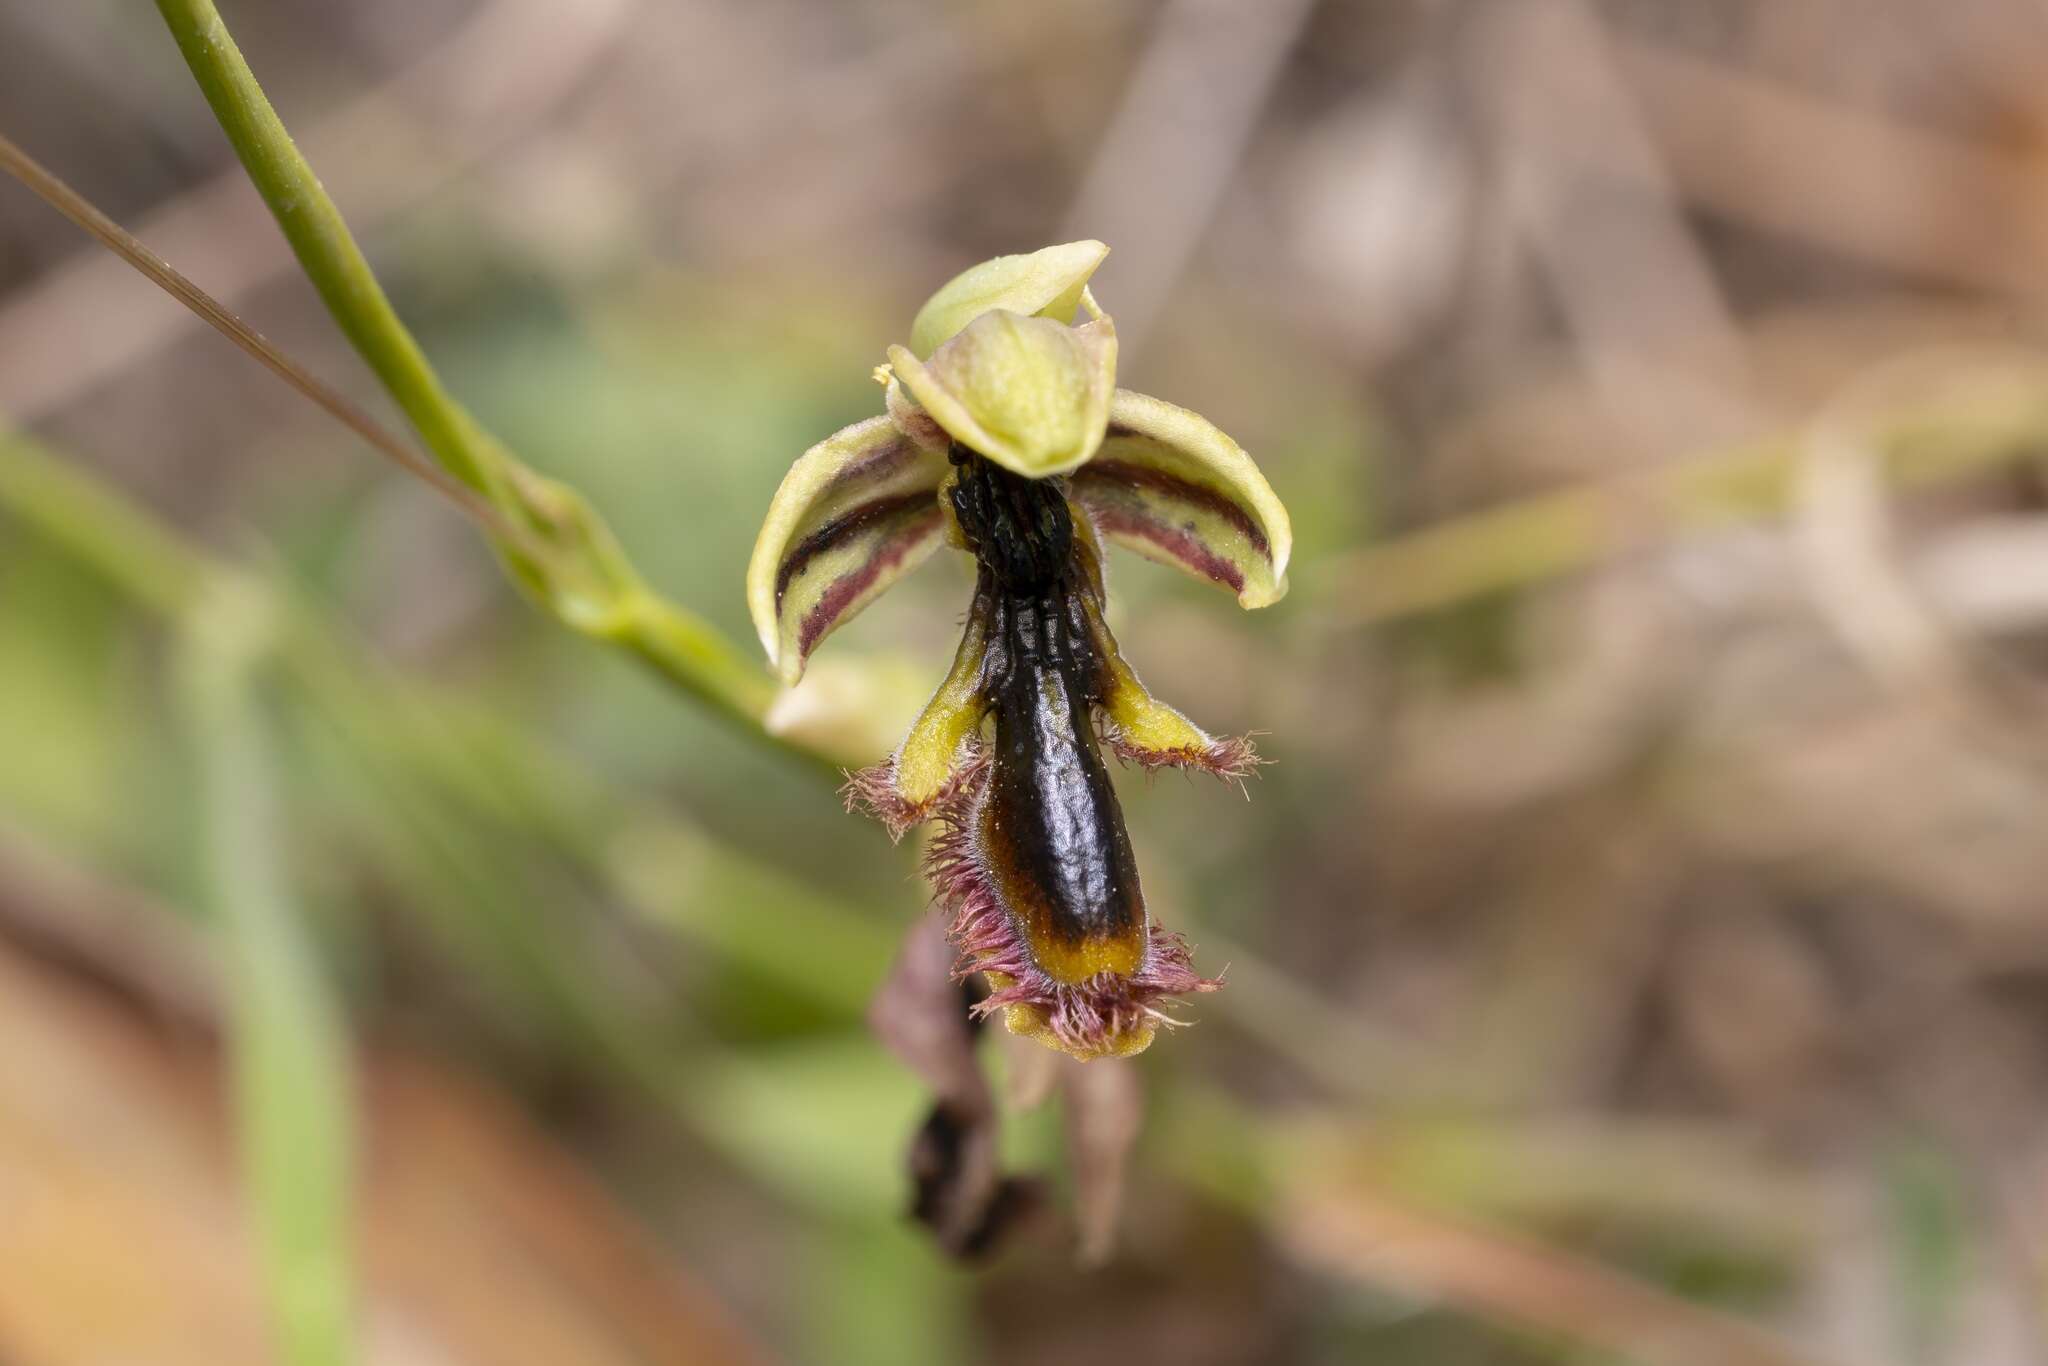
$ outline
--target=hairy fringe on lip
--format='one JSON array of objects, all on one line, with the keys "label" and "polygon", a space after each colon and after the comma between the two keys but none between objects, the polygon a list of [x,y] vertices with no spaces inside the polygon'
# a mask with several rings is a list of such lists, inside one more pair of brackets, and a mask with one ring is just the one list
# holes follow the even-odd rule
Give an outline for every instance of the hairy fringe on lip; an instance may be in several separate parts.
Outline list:
[{"label": "hairy fringe on lip", "polygon": [[1019,1006],[1031,1010],[1062,1049],[1084,1059],[1127,1051],[1119,1043],[1181,1024],[1161,1008],[1176,997],[1219,990],[1223,982],[1195,973],[1186,939],[1153,920],[1148,926],[1146,951],[1138,972],[1126,975],[1106,971],[1077,984],[1055,981],[1039,967],[1028,941],[996,891],[974,833],[988,772],[987,754],[977,748],[943,798],[930,804],[926,814],[943,827],[925,854],[924,869],[938,905],[950,915],[949,937],[961,953],[956,978],[979,972],[991,975],[991,993],[973,1008],[978,1016]]},{"label": "hairy fringe on lip", "polygon": [[895,756],[847,775],[840,792],[848,812],[867,815],[882,824],[893,842],[898,842],[909,829],[965,802],[970,789],[978,791],[990,758],[986,746],[971,743],[967,757],[957,767],[937,794],[921,803],[906,801],[898,788]]},{"label": "hairy fringe on lip", "polygon": [[1168,767],[1198,769],[1239,787],[1269,761],[1258,756],[1250,736],[1228,737],[1211,742],[1207,747],[1164,750],[1148,749],[1130,743],[1113,723],[1104,722],[1101,728],[1101,738],[1119,760],[1136,766],[1149,774]]}]

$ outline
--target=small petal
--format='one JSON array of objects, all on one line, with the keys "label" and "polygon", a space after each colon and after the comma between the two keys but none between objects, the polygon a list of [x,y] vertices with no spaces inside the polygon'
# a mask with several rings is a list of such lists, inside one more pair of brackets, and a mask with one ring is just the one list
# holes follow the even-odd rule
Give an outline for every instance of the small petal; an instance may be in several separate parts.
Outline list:
[{"label": "small petal", "polygon": [[885,825],[893,841],[958,793],[970,779],[978,756],[970,741],[978,734],[987,706],[982,684],[989,631],[988,599],[978,594],[971,607],[954,665],[891,759],[852,775],[845,790],[849,807],[865,810]]},{"label": "small petal", "polygon": [[943,456],[912,442],[885,416],[852,425],[808,450],[792,467],[779,488],[755,546],[748,573],[748,602],[762,645],[785,683],[795,683],[815,645],[938,548],[945,523],[936,492],[949,467]]},{"label": "small petal", "polygon": [[957,441],[1011,471],[1035,479],[1069,472],[1087,462],[1101,444],[1108,425],[1117,349],[1113,323],[1106,317],[1077,328],[1000,309],[984,313],[941,347],[926,364],[899,345],[888,349],[893,374],[925,413]]},{"label": "small petal", "polygon": [[[1094,592],[1085,610],[1094,661],[1094,683],[1103,738],[1119,758],[1150,771],[1162,767],[1199,768],[1227,781],[1240,783],[1261,764],[1248,737],[1212,737],[1174,708],[1151,696],[1125,658],[1098,605],[1103,599],[1099,554],[1090,531],[1077,547],[1082,569]],[[1085,522],[1077,521],[1077,530],[1087,531]]]},{"label": "small petal", "polygon": [[911,329],[911,349],[918,358],[930,358],[938,348],[987,311],[1001,309],[1027,316],[1041,316],[1062,324],[1072,322],[1089,279],[1110,250],[1100,241],[1084,240],[1045,248],[1033,253],[998,257],[969,268],[940,288],[919,311]]},{"label": "small petal", "polygon": [[964,745],[979,730],[987,705],[980,686],[986,634],[970,622],[951,670],[905,738],[896,755],[896,777],[898,796],[919,813],[927,810],[957,778],[963,766]]},{"label": "small petal", "polygon": [[1267,606],[1284,596],[1292,530],[1286,510],[1249,456],[1233,440],[1197,414],[1157,399],[1119,388],[1111,400],[1107,432],[1093,460],[1072,475],[1072,497],[1086,509],[1101,535],[1141,554],[1232,590],[1246,609]]},{"label": "small petal", "polygon": [[1164,767],[1198,768],[1232,783],[1239,783],[1261,764],[1249,739],[1242,737],[1212,737],[1172,707],[1153,698],[1122,659],[1113,655],[1105,671],[1109,680],[1102,703],[1107,742],[1118,757],[1149,770]]}]

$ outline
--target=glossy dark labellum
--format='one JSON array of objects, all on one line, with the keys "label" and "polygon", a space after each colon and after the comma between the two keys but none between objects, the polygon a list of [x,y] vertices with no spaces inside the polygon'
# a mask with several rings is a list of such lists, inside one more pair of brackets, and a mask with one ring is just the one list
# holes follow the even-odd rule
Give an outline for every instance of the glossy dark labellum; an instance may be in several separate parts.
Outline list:
[{"label": "glossy dark labellum", "polygon": [[1093,727],[1092,710],[1107,690],[1096,642],[1091,587],[1077,555],[1072,515],[1056,481],[1026,481],[970,456],[951,495],[958,524],[980,566],[976,608],[992,618],[984,684],[991,701],[993,744],[975,835],[1004,902],[1026,926],[1044,967],[1073,980],[1101,970],[1132,972],[1143,954],[1144,908],[1131,846]]},{"label": "glossy dark labellum", "polygon": [[954,918],[953,931],[969,969],[987,974],[992,990],[979,1011],[1005,1010],[1008,1027],[1085,1057],[1137,1052],[1167,1018],[1157,1006],[1164,996],[1215,989],[1216,983],[1194,974],[1182,939],[1149,921],[1129,838],[1103,753],[1095,718],[1118,685],[1115,644],[1103,619],[1101,578],[1092,542],[1067,500],[1063,480],[1026,480],[956,446],[950,502],[961,536],[977,561],[977,585],[969,611],[968,642],[980,648],[973,688],[988,735],[935,815],[946,825],[931,849],[928,871]]}]

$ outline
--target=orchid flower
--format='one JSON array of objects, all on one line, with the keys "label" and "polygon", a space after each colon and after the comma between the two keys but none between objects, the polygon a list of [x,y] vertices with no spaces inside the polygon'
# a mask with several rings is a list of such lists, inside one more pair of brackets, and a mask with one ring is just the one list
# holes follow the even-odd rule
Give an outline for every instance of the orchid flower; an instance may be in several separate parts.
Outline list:
[{"label": "orchid flower", "polygon": [[895,837],[928,818],[940,826],[924,863],[960,954],[959,974],[983,973],[991,989],[976,1010],[1000,1014],[1011,1031],[1084,1059],[1139,1053],[1166,1023],[1165,1001],[1221,985],[1196,973],[1184,940],[1150,919],[1102,747],[1147,769],[1179,765],[1239,781],[1258,763],[1246,738],[1215,738],[1146,691],[1106,625],[1102,543],[1111,542],[1230,590],[1247,609],[1282,597],[1292,536],[1286,511],[1244,450],[1199,415],[1115,385],[1116,333],[1087,285],[1108,248],[1089,240],[981,263],[947,283],[915,317],[909,347],[891,346],[875,377],[886,386],[886,414],[846,427],[803,454],[775,494],[748,570],[748,603],[763,645],[782,680],[794,685],[819,642],[945,544],[974,556],[978,578],[953,666],[893,756],[849,780],[849,802],[875,814]]}]

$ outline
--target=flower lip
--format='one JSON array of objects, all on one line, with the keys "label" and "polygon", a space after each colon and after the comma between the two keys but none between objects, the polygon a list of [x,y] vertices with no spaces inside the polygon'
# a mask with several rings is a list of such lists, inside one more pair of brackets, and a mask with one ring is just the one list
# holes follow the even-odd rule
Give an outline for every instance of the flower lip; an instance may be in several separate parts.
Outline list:
[{"label": "flower lip", "polygon": [[1107,969],[1068,979],[1048,970],[1046,946],[1006,903],[977,833],[990,766],[979,758],[970,766],[971,784],[940,815],[946,826],[927,853],[926,870],[941,905],[951,912],[949,935],[962,952],[959,973],[981,972],[989,978],[992,992],[975,1007],[977,1014],[1001,1013],[1008,1030],[1084,1060],[1135,1055],[1150,1045],[1160,1027],[1179,1024],[1162,1009],[1173,998],[1218,990],[1221,982],[1195,973],[1185,941],[1154,921],[1140,920],[1134,928],[1135,954],[1123,971]]},{"label": "flower lip", "polygon": [[[1100,746],[1095,716],[1101,708],[1119,735],[1184,751],[1170,762],[1200,763],[1213,744],[1168,709],[1140,705],[1141,693],[1103,622],[1093,543],[1057,483],[1024,479],[968,453],[955,452],[960,471],[948,494],[980,570],[955,671],[888,770],[856,778],[850,789],[896,829],[908,821],[936,815],[945,829],[928,854],[927,870],[939,898],[951,911],[963,970],[987,973],[995,988],[984,1009],[1001,1011],[1010,1030],[1084,1058],[1135,1053],[1147,1046],[1165,1016],[1159,1004],[1171,995],[1214,988],[1193,972],[1184,944],[1148,919],[1134,855]],[[949,756],[944,786],[934,787],[928,750]],[[914,764],[920,773],[914,796],[903,787],[904,769]]]}]

